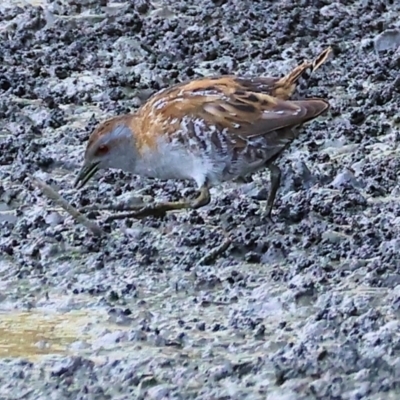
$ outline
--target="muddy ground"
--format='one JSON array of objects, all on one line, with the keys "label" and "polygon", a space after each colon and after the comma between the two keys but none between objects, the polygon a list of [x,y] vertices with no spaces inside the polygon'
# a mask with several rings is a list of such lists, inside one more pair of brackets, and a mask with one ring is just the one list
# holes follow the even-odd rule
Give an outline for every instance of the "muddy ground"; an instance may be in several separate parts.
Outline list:
[{"label": "muddy ground", "polygon": [[[109,2],[105,1],[36,1],[1,1],[0,12],[0,399],[352,399],[398,399],[400,395],[400,272],[399,265],[400,189],[399,182],[400,65],[399,34],[387,30],[399,27],[400,2],[388,1],[210,1]],[[259,174],[246,185],[228,184],[214,190],[211,205],[197,211],[171,213],[161,221],[153,218],[102,223],[106,213],[91,214],[109,235],[99,240],[43,195],[28,175],[33,174],[50,184],[76,207],[120,201],[132,197],[176,200],[194,194],[194,186],[183,182],[146,180],[116,171],[100,174],[81,192],[71,187],[79,169],[88,135],[99,120],[135,109],[154,92],[179,81],[217,73],[263,74],[281,76],[306,58],[311,59],[330,44],[335,54],[312,78],[307,96],[323,96],[333,105],[330,114],[309,124],[280,162],[286,176],[274,209],[275,225],[261,224],[258,213],[270,185],[267,171]],[[215,260],[205,264],[201,258],[224,241],[224,230],[234,239],[230,248]]]}]

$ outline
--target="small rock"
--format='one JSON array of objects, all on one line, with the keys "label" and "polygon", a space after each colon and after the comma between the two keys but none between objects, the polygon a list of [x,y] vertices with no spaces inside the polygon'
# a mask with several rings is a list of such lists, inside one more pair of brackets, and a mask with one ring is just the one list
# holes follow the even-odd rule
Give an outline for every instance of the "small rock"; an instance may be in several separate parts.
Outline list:
[{"label": "small rock", "polygon": [[337,175],[331,183],[331,184],[335,189],[339,189],[345,187],[357,187],[360,185],[359,184],[353,173],[353,172],[348,169],[345,169],[345,170],[337,174]]},{"label": "small rock", "polygon": [[94,365],[94,362],[90,360],[87,360],[81,357],[69,357],[65,359],[54,364],[51,374],[52,376],[61,377],[66,377],[74,375],[78,370],[82,368],[86,368],[93,369]]},{"label": "small rock", "polygon": [[222,380],[223,379],[233,374],[233,367],[231,363],[227,362],[223,365],[217,366],[210,369],[209,372],[210,377],[216,381]]},{"label": "small rock", "polygon": [[166,386],[167,385],[158,385],[151,388],[147,391],[147,398],[154,400],[163,400],[169,397],[171,390],[171,388]]},{"label": "small rock", "polygon": [[384,50],[397,49],[400,45],[400,31],[395,29],[389,29],[375,37],[374,42],[374,46],[376,51],[379,52],[386,51]]},{"label": "small rock", "polygon": [[50,225],[53,226],[55,226],[63,223],[64,219],[58,212],[51,212],[45,216],[45,222]]}]

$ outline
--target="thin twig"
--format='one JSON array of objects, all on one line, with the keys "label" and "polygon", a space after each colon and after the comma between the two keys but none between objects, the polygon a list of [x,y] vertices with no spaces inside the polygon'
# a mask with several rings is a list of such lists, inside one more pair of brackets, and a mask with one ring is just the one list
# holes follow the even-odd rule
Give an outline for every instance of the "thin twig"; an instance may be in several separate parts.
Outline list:
[{"label": "thin twig", "polygon": [[228,237],[226,237],[224,241],[218,246],[209,251],[209,252],[198,261],[197,265],[207,265],[211,262],[215,260],[215,259],[229,248],[232,242],[232,240]]},{"label": "thin twig", "polygon": [[59,194],[50,186],[40,179],[28,173],[28,177],[32,179],[33,182],[47,197],[55,202],[74,218],[75,220],[83,225],[96,236],[101,236],[106,233],[96,224],[88,219],[69,203]]}]

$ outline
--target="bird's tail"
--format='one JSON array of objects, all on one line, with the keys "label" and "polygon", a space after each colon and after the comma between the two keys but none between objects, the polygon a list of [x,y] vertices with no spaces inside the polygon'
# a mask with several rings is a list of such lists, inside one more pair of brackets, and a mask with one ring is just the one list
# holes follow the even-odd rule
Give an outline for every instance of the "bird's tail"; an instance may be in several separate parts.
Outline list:
[{"label": "bird's tail", "polygon": [[282,96],[278,96],[288,100],[296,90],[298,92],[303,92],[308,86],[310,76],[323,64],[326,62],[329,56],[332,51],[332,47],[328,47],[321,53],[311,62],[309,61],[305,61],[301,64],[295,68],[288,74],[280,79],[277,83],[277,87],[279,87],[281,93],[282,91]]}]

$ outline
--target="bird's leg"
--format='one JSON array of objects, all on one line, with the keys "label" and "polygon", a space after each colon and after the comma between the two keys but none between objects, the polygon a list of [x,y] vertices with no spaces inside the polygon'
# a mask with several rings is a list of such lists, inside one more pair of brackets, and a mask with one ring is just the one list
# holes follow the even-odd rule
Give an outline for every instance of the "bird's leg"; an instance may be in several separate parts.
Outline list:
[{"label": "bird's leg", "polygon": [[200,189],[198,197],[192,200],[188,200],[173,202],[153,203],[136,208],[136,211],[112,215],[107,218],[106,221],[129,218],[142,218],[148,216],[154,216],[161,217],[165,215],[167,211],[186,209],[197,209],[202,207],[206,205],[210,202],[211,198],[208,186],[206,183]]},{"label": "bird's leg", "polygon": [[281,172],[280,168],[276,165],[270,162],[267,166],[270,172],[270,176],[271,182],[270,191],[269,191],[265,209],[264,212],[265,217],[271,222],[273,222],[271,215],[277,191],[279,189],[281,178]]},{"label": "bird's leg", "polygon": [[128,204],[121,202],[121,203],[106,205],[93,205],[85,206],[80,209],[80,212],[99,211],[104,211],[106,210],[111,211],[129,211],[138,210],[142,209],[145,205],[145,203],[141,202],[137,204]]},{"label": "bird's leg", "polygon": [[241,184],[245,184],[253,181],[251,180],[253,179],[251,175],[247,176],[240,176],[234,179],[233,180],[234,183]]}]

